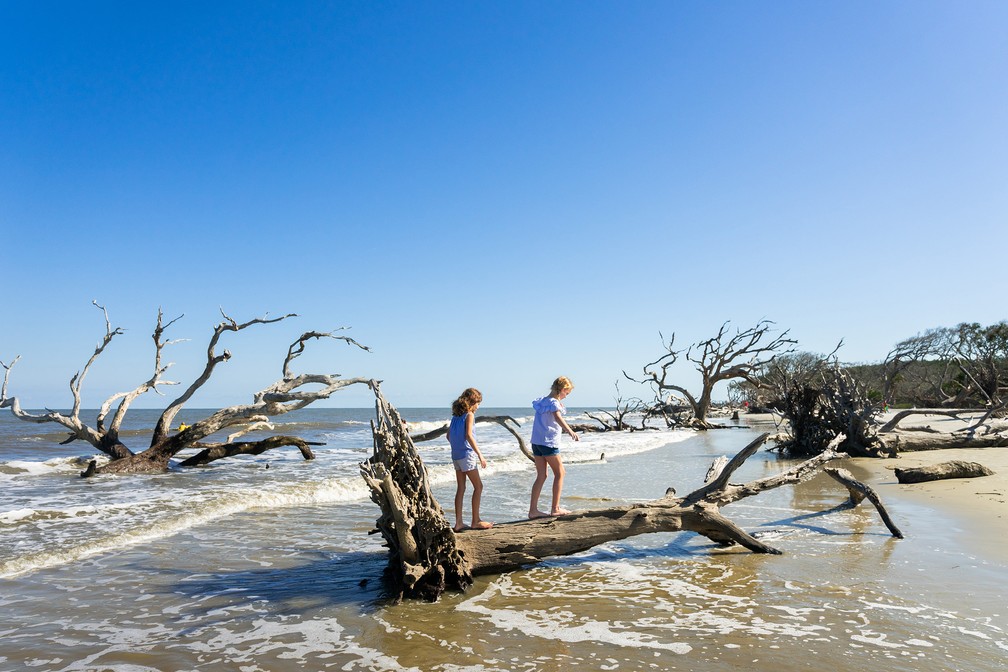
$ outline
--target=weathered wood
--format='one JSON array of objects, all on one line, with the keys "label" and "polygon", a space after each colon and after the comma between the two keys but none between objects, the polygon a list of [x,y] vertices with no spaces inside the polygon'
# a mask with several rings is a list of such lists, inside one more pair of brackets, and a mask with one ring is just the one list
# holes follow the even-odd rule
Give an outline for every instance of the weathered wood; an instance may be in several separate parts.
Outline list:
[{"label": "weathered wood", "polygon": [[904,538],[903,534],[895,524],[875,491],[867,485],[855,479],[851,473],[844,469],[832,467],[826,467],[824,471],[847,488],[850,495],[848,505],[852,508],[866,498],[874,505],[884,523],[895,538]]},{"label": "weathered wood", "polygon": [[951,433],[941,432],[913,431],[900,431],[887,434],[884,440],[887,447],[893,452],[905,452],[960,448],[980,448],[1003,447],[1008,446],[1008,434],[1002,433],[992,433],[981,435],[973,435],[962,432]]},{"label": "weathered wood", "polygon": [[217,443],[210,444],[202,443],[193,444],[193,447],[200,447],[201,451],[181,462],[179,466],[183,467],[202,466],[217,460],[238,455],[258,455],[272,449],[284,446],[294,446],[298,448],[305,460],[313,460],[315,456],[310,445],[326,445],[321,442],[308,442],[298,437],[282,435],[276,435],[257,441],[251,442]]},{"label": "weathered wood", "polygon": [[426,469],[398,412],[382,395],[378,382],[371,384],[376,398],[376,417],[371,426],[374,440],[372,456],[360,465],[361,473],[370,490],[371,499],[381,508],[382,514],[375,524],[390,551],[388,574],[401,595],[435,600],[448,588],[463,590],[472,583],[472,572],[456,546],[455,537],[442,509],[430,491]]},{"label": "weathered wood", "polygon": [[958,419],[965,414],[974,414],[978,412],[983,412],[984,409],[958,409],[954,410],[938,409],[905,409],[898,412],[889,420],[878,429],[878,433],[884,433],[891,432],[897,429],[900,422],[908,417],[916,415],[938,415]]},{"label": "weathered wood", "polygon": [[895,468],[895,474],[898,482],[902,484],[918,483],[936,480],[960,478],[973,478],[993,475],[994,472],[982,464],[957,460],[953,460],[937,464],[921,467]]},{"label": "weathered wood", "polygon": [[[50,410],[42,414],[33,414],[22,410],[17,397],[8,396],[9,376],[18,356],[10,364],[0,363],[5,370],[0,396],[0,408],[10,408],[13,415],[20,420],[37,423],[57,423],[70,431],[64,444],[79,440],[85,441],[112,459],[102,466],[93,465],[81,475],[155,473],[167,471],[172,458],[181,451],[194,447],[204,449],[200,454],[182,462],[182,466],[192,466],[239,454],[258,454],[270,449],[287,445],[296,445],[307,460],[314,457],[307,443],[296,437],[273,437],[254,442],[230,443],[237,437],[254,430],[271,429],[267,417],[288,413],[329,397],[338,390],[353,384],[371,384],[370,378],[343,379],[337,374],[293,374],[290,363],[303,352],[307,341],[324,338],[340,340],[365,350],[370,349],[345,336],[313,331],[304,333],[289,347],[282,369],[282,379],[254,395],[252,403],[224,408],[174,434],[170,430],[174,418],[199,389],[208,381],[216,366],[231,359],[231,352],[216,353],[216,348],[224,333],[241,331],[253,325],[276,323],[296,315],[290,314],[275,318],[256,318],[240,324],[222,311],[223,321],[215,327],[207,349],[207,360],[202,372],[185,391],[164,409],[154,429],[149,448],[140,452],[132,451],[120,441],[120,428],[131,403],[142,394],[176,382],[162,380],[161,376],[172,364],[162,364],[163,348],[176,342],[165,340],[164,333],[178,318],[166,322],[160,309],[152,338],[155,345],[154,372],[151,378],[132,390],[115,393],[102,404],[93,427],[81,420],[81,388],[91,366],[116,337],[124,333],[122,329],[112,327],[105,307],[93,302],[104,314],[106,330],[104,337],[81,371],[71,378],[70,387],[74,399],[72,411],[68,414]],[[203,443],[203,439],[224,429],[235,426],[246,426],[243,430],[232,434],[227,444]],[[105,422],[117,401],[117,406],[110,422]]]},{"label": "weathered wood", "polygon": [[832,448],[845,438],[838,435],[827,451],[778,475],[741,485],[730,484],[727,479],[766,441],[768,434],[761,435],[715,473],[706,485],[680,499],[670,487],[665,496],[650,503],[571,513],[560,516],[498,524],[487,530],[453,531],[427,485],[426,471],[401,418],[374,384],[377,420],[373,423],[374,455],[361,465],[361,472],[370,489],[372,499],[383,511],[376,524],[390,550],[389,571],[402,595],[436,599],[445,589],[464,590],[475,575],[507,571],[535,564],[548,557],[577,553],[606,542],[652,532],[693,531],[723,546],[737,544],[756,553],[780,554],[779,550],[753,537],[719,512],[721,506],[772,488],[801,481],[829,461],[843,456]]}]

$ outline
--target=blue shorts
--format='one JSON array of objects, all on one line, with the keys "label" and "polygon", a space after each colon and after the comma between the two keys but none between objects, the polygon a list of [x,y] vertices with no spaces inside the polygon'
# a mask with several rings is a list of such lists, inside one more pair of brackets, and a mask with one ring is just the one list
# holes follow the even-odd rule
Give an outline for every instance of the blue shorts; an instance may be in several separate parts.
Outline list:
[{"label": "blue shorts", "polygon": [[479,467],[479,461],[474,451],[469,451],[464,458],[453,461],[456,471],[463,472],[463,473],[475,470]]},{"label": "blue shorts", "polygon": [[532,452],[535,457],[545,457],[554,456],[559,454],[559,447],[552,447],[532,443]]}]

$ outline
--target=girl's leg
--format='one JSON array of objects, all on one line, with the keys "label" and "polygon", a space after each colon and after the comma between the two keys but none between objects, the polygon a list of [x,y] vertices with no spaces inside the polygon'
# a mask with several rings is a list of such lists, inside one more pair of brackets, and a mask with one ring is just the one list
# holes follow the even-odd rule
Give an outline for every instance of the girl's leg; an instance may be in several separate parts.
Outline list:
[{"label": "girl's leg", "polygon": [[480,515],[481,496],[483,488],[482,482],[478,468],[466,473],[473,485],[472,506],[472,518],[471,527],[474,529],[488,529],[492,527],[492,523],[481,520]]},{"label": "girl's leg", "polygon": [[547,476],[546,469],[546,458],[539,456],[535,456],[536,478],[532,486],[531,499],[528,517],[531,519],[545,517],[549,515],[538,508],[538,501]]},{"label": "girl's leg", "polygon": [[455,515],[456,519],[454,531],[460,531],[465,528],[462,515],[463,511],[464,496],[466,485],[466,473],[456,469],[457,487],[455,497]]},{"label": "girl's leg", "polygon": [[565,470],[559,454],[544,458],[552,470],[554,475],[552,490],[552,505],[550,515],[563,515],[571,512],[560,507],[560,498],[565,474]]}]

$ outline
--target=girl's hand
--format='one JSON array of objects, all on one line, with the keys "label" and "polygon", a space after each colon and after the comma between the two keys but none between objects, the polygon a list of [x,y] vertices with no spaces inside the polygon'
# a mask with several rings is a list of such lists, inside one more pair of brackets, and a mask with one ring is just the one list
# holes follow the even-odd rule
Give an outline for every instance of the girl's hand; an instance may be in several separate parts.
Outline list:
[{"label": "girl's hand", "polygon": [[480,462],[481,468],[486,468],[487,466],[487,461],[481,455],[480,458]]},{"label": "girl's hand", "polygon": [[572,431],[570,433],[571,438],[575,441],[579,441],[580,439],[578,435]]}]

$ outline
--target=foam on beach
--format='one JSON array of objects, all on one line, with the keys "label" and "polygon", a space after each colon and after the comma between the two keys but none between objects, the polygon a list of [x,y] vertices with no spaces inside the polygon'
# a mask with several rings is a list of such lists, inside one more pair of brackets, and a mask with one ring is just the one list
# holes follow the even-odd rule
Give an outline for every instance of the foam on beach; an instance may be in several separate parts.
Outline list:
[{"label": "foam on beach", "polygon": [[[37,525],[42,533],[34,551],[22,551],[0,563],[0,578],[8,578],[29,572],[76,562],[82,559],[171,536],[225,517],[256,509],[275,509],[324,504],[337,504],[364,500],[369,496],[366,485],[361,478],[340,477],[314,482],[287,484],[272,488],[240,488],[217,493],[190,493],[183,502],[168,498],[90,507],[72,507],[64,509],[30,509],[22,508],[0,513],[0,521],[7,525]],[[51,524],[62,519],[72,519],[73,529],[52,528]],[[76,531],[80,525],[87,525],[90,533],[86,541],[80,542]]]}]

